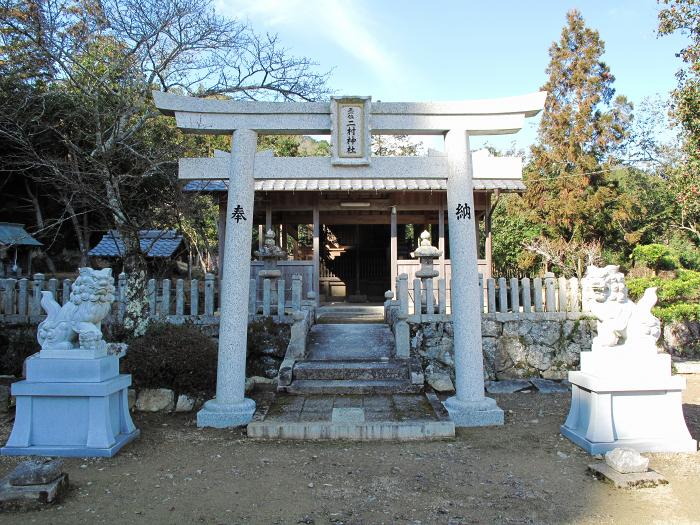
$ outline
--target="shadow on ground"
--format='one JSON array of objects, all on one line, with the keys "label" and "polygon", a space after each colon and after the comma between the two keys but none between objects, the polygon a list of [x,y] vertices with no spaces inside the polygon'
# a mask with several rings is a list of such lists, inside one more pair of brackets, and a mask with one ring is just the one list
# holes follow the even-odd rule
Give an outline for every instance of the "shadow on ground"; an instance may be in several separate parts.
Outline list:
[{"label": "shadow on ground", "polygon": [[[196,429],[193,415],[173,416],[135,414],[135,422],[142,430],[142,437],[115,458],[65,461],[74,488],[63,503],[41,511],[0,515],[0,520],[16,523],[68,523],[75,524],[118,523],[168,524],[172,523],[341,524],[579,523],[590,524],[697,523],[700,512],[700,461],[698,455],[651,454],[651,465],[671,481],[667,487],[625,492],[594,480],[585,470],[592,458],[559,435],[558,430],[568,411],[569,398],[567,394],[545,395],[532,392],[495,396],[506,413],[505,427],[458,430],[455,440],[431,442],[389,443],[256,441],[247,438],[242,430]],[[684,409],[693,436],[700,435],[700,379],[690,379]],[[0,457],[0,473],[8,471],[20,458]],[[5,422],[0,429],[3,442],[11,426]]]}]

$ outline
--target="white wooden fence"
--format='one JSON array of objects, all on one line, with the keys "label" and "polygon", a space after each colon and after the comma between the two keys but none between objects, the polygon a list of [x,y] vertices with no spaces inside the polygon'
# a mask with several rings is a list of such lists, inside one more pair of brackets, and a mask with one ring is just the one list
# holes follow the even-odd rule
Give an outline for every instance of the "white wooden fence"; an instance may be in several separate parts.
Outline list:
[{"label": "white wooden fence", "polygon": [[[547,274],[542,278],[483,279],[480,273],[479,278],[480,301],[483,313],[543,313],[570,312],[577,313],[581,311],[581,293],[579,280],[575,278],[567,279],[562,277],[557,278],[552,274]],[[423,314],[430,315],[450,313],[449,283],[444,279],[426,280],[424,285],[421,279],[415,278],[410,282],[407,274],[401,274],[397,279],[395,300],[410,315]]]},{"label": "white wooden fence", "polygon": [[[220,296],[217,278],[212,274],[206,274],[204,279],[187,281],[180,279],[148,280],[147,289],[150,318],[181,322],[190,319],[200,323],[217,322],[220,303]],[[73,280],[45,279],[44,274],[35,274],[32,279],[0,279],[0,324],[37,324],[46,316],[40,305],[41,291],[50,291],[57,302],[64,304],[69,301]],[[248,305],[249,315],[274,315],[280,320],[291,316],[292,312],[301,309],[303,284],[301,275],[291,275],[291,286],[283,279],[278,279],[276,289],[285,291],[274,296],[270,279],[251,279]],[[116,298],[106,322],[120,322],[124,319],[126,304],[126,275],[122,273],[115,280]]]}]

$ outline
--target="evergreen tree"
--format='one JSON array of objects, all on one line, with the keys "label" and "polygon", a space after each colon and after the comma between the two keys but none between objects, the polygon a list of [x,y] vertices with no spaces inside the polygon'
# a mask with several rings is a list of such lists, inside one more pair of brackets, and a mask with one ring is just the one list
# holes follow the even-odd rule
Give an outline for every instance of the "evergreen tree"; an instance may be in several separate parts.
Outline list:
[{"label": "evergreen tree", "polygon": [[559,41],[553,43],[549,50],[550,62],[546,71],[550,77],[542,89],[549,93],[539,128],[538,143],[532,147],[532,159],[526,171],[527,192],[524,197],[539,221],[545,223],[549,236],[560,237],[567,241],[588,241],[603,237],[610,224],[609,216],[616,200],[615,185],[607,182],[606,172],[614,163],[616,150],[625,140],[630,119],[631,106],[622,95],[615,97],[614,78],[609,68],[601,59],[604,52],[604,44],[597,31],[587,27],[580,11],[573,10],[567,13],[567,22],[562,31]]},{"label": "evergreen tree", "polygon": [[663,0],[665,7],[659,13],[659,35],[669,35],[677,32],[689,36],[690,43],[678,53],[685,65],[677,74],[678,86],[672,93],[672,103],[671,116],[682,129],[684,159],[671,175],[669,182],[677,205],[673,218],[674,226],[689,234],[696,244],[700,244],[700,3],[696,0]]}]

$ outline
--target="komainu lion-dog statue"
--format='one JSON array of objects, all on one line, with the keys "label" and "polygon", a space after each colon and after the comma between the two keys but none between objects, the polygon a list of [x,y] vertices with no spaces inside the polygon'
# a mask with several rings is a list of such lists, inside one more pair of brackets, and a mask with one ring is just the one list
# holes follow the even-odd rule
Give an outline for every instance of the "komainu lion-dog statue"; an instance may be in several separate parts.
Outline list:
[{"label": "komainu lion-dog statue", "polygon": [[62,306],[54,300],[51,292],[42,291],[41,305],[47,313],[46,319],[38,325],[37,338],[43,350],[69,350],[77,348],[88,350],[99,350],[105,345],[100,326],[102,321],[109,313],[115,292],[111,268],[96,270],[89,268],[80,268],[79,275],[72,288],[69,301]]}]

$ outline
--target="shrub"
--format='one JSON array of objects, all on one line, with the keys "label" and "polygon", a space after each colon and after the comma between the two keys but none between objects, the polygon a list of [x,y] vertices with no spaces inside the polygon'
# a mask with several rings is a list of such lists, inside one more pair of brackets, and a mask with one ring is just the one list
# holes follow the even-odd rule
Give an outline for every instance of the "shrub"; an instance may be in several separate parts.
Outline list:
[{"label": "shrub", "polygon": [[0,332],[0,375],[10,375],[18,377],[22,376],[23,368],[23,364],[26,358],[41,350],[36,337],[36,327],[30,328],[23,327],[14,329],[7,328]]},{"label": "shrub", "polygon": [[636,301],[641,297],[645,289],[651,287],[657,287],[658,303],[652,313],[664,321],[700,320],[700,310],[700,272],[689,270],[678,270],[675,274],[675,278],[650,277],[631,279],[627,282],[630,298]]},{"label": "shrub", "polygon": [[636,265],[643,266],[656,270],[671,270],[677,268],[679,263],[677,254],[666,245],[658,244],[650,244],[646,245],[637,245],[632,252],[631,257]]},{"label": "shrub", "polygon": [[148,328],[146,333],[141,337],[130,339],[128,351],[122,362],[125,371],[132,374],[134,385],[141,388],[169,388],[178,393],[186,393],[194,396],[211,394],[215,391],[217,368],[217,343],[211,338],[206,336],[195,326],[191,324],[174,325],[153,323]]},{"label": "shrub", "polygon": [[248,326],[247,339],[248,350],[247,355],[247,375],[252,376],[256,375],[271,378],[276,377],[281,363],[285,355],[290,337],[290,325],[276,324],[270,316],[262,319],[251,321]]}]

